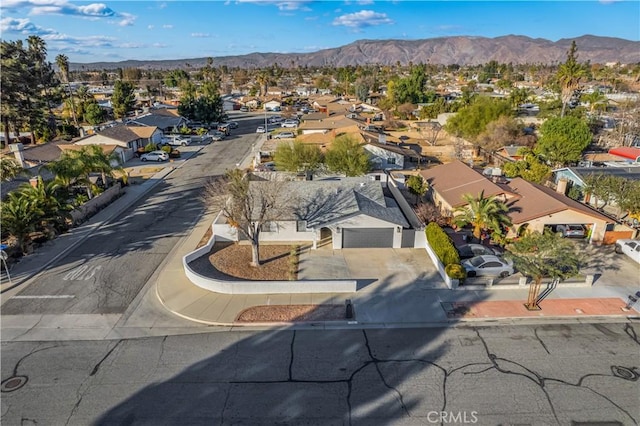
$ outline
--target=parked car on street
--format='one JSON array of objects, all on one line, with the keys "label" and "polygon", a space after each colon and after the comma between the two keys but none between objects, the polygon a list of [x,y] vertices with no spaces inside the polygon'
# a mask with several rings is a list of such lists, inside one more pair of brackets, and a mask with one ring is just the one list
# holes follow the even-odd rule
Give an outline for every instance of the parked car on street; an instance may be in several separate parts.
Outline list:
[{"label": "parked car on street", "polygon": [[235,121],[231,121],[227,123],[226,123],[230,129],[234,129],[238,128],[238,123]]},{"label": "parked car on street", "polygon": [[466,244],[458,247],[459,254],[461,259],[468,259],[476,256],[487,255],[491,255],[500,256],[503,254],[503,250],[493,247],[488,247],[481,244]]},{"label": "parked car on street", "polygon": [[282,133],[278,133],[273,136],[274,138],[275,139],[295,138],[295,134],[292,132],[280,132]]},{"label": "parked car on street", "polygon": [[615,252],[620,254],[624,254],[636,262],[640,264],[640,240],[632,239],[618,239],[615,244]]},{"label": "parked car on street", "polygon": [[586,237],[586,228],[582,225],[571,224],[567,225],[556,225],[555,232],[560,233],[563,237],[568,238],[582,238]]},{"label": "parked car on street", "polygon": [[466,260],[462,262],[462,266],[466,269],[468,277],[483,276],[493,276],[506,277],[513,274],[514,272],[513,264],[511,260],[507,260],[494,255],[481,255]]},{"label": "parked car on street", "polygon": [[249,112],[249,108],[245,106],[244,106],[242,107],[241,107],[239,111],[244,112]]},{"label": "parked car on street", "polygon": [[265,133],[266,131],[264,126],[259,126],[258,128],[257,126],[256,133]]},{"label": "parked car on street", "polygon": [[166,161],[169,159],[169,155],[166,152],[162,151],[153,151],[141,155],[140,159],[144,162],[149,161],[158,161],[156,162]]},{"label": "parked car on street", "polygon": [[282,123],[282,127],[285,128],[294,128],[298,127],[299,123],[298,120],[288,119]]}]

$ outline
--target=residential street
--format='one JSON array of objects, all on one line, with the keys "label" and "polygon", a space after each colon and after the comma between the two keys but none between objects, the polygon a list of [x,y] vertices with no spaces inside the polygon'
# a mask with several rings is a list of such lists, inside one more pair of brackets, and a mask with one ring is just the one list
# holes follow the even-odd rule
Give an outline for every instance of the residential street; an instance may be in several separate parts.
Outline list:
[{"label": "residential street", "polygon": [[57,314],[122,314],[180,239],[188,234],[203,212],[201,189],[204,181],[209,177],[223,174],[226,169],[235,167],[251,150],[257,139],[253,124],[244,124],[228,139],[205,146],[179,168],[175,170],[150,192],[116,219],[102,228],[64,257],[41,273],[15,297],[2,304],[2,315]]},{"label": "residential street", "polygon": [[213,424],[453,424],[474,423],[484,425],[509,424],[553,425],[596,424],[635,425],[640,421],[639,341],[640,327],[635,323],[594,324],[373,330],[277,331],[214,332],[207,334],[104,341],[14,342],[2,344],[2,379],[21,376],[29,380],[23,386],[2,395],[2,424],[103,425],[142,424],[208,425]]}]

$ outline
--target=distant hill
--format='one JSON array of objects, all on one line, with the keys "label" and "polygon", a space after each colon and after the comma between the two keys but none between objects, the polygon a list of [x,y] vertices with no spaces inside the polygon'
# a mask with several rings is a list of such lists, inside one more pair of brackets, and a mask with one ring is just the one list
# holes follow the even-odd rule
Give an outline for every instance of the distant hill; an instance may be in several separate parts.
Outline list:
[{"label": "distant hill", "polygon": [[[341,47],[322,50],[310,53],[256,53],[234,56],[214,57],[214,66],[226,65],[230,67],[259,68],[278,63],[281,67],[302,66],[339,66],[373,64],[393,65],[399,62],[406,65],[409,61],[416,63],[474,65],[483,64],[493,60],[501,63],[528,64],[549,64],[563,62],[572,40],[576,40],[580,62],[605,63],[609,62],[632,63],[640,63],[640,43],[622,39],[587,35],[571,39],[562,39],[555,42],[543,39],[534,39],[524,36],[509,35],[494,38],[463,36],[437,38],[418,40],[360,40]],[[194,58],[192,59],[144,61],[129,60],[118,62],[74,63],[70,64],[70,69],[109,69],[131,67],[150,69],[168,69],[184,67],[187,63],[194,67],[206,66],[206,58]]]}]

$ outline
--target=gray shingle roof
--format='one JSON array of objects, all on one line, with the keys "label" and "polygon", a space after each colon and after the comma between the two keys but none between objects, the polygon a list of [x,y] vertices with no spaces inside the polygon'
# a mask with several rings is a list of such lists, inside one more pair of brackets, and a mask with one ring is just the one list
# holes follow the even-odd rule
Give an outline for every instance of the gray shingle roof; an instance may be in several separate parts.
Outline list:
[{"label": "gray shingle roof", "polygon": [[[280,202],[283,210],[287,211],[286,217],[282,217],[281,220],[306,220],[309,228],[317,228],[342,221],[348,218],[362,214],[407,228],[410,227],[403,214],[395,202],[385,197],[380,182],[372,181],[367,178],[334,178],[325,180],[284,182],[281,191],[283,195]],[[258,182],[251,182],[252,188],[260,192],[260,186],[270,184],[266,182]]]},{"label": "gray shingle roof", "polygon": [[185,120],[183,117],[178,117],[156,114],[148,114],[140,116],[134,118],[129,121],[130,124],[136,124],[147,126],[153,126],[157,127],[163,131],[170,128],[181,125]]}]

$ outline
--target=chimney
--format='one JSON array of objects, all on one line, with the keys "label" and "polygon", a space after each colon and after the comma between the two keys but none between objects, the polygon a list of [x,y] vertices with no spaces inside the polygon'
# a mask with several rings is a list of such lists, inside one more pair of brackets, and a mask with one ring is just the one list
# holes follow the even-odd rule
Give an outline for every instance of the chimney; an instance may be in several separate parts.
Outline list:
[{"label": "chimney", "polygon": [[11,152],[13,152],[14,156],[20,167],[25,168],[25,164],[24,157],[23,153],[24,147],[22,143],[15,143],[13,144],[9,144],[10,153]]},{"label": "chimney", "polygon": [[561,194],[566,195],[568,184],[568,180],[563,178],[561,179],[559,179],[556,188],[556,192],[560,193]]}]

